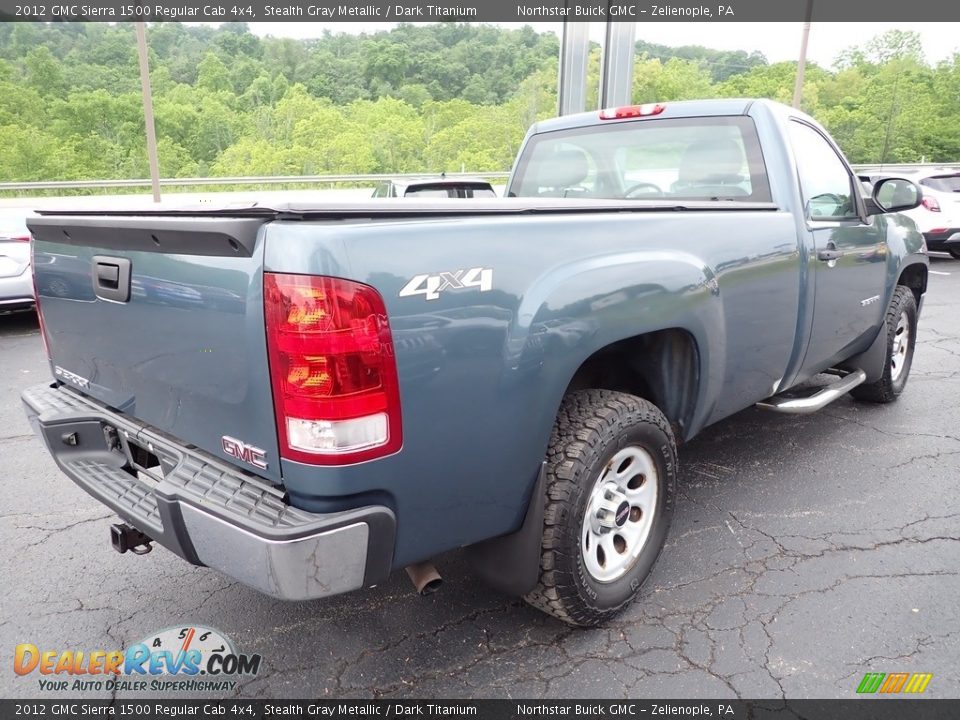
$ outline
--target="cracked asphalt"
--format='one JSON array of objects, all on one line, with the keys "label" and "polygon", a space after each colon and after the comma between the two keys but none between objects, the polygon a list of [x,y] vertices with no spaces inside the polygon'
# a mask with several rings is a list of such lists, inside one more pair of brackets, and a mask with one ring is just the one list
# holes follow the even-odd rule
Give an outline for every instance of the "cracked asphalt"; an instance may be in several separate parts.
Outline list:
[{"label": "cracked asphalt", "polygon": [[416,597],[402,572],[375,589],[310,603],[286,604],[258,594],[206,569],[192,567],[161,548],[143,558],[113,553],[107,541],[111,515],[59,472],[23,418],[18,392],[49,377],[37,325],[31,316],[0,317],[0,458],[4,487],[0,522],[2,606],[0,610],[0,697],[44,697],[35,677],[15,677],[10,663],[17,642],[59,649],[120,649],[163,627],[197,623],[217,628],[232,638],[241,652],[262,654],[265,669],[233,691],[242,697],[501,697],[850,698],[864,672],[933,672],[927,697],[960,697],[960,380],[960,263],[943,257],[934,258],[911,379],[900,401],[890,406],[864,405],[844,397],[816,416],[792,417],[749,410],[708,429],[681,451],[680,499],[666,548],[636,603],[606,629],[574,630],[480,584],[457,554],[438,559],[445,587],[431,598]]}]

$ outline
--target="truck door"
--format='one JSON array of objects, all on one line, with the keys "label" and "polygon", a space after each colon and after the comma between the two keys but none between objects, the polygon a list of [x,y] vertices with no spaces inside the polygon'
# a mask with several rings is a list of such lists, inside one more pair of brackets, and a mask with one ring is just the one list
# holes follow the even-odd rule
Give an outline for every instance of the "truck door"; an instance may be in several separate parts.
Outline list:
[{"label": "truck door", "polygon": [[885,309],[883,300],[887,260],[885,238],[877,223],[864,215],[858,181],[831,142],[816,127],[795,119],[789,122],[789,133],[798,168],[807,231],[812,238],[814,249],[809,261],[811,287],[814,294],[813,316],[806,356],[802,364],[801,374],[820,371],[867,348],[873,339],[882,320]]}]

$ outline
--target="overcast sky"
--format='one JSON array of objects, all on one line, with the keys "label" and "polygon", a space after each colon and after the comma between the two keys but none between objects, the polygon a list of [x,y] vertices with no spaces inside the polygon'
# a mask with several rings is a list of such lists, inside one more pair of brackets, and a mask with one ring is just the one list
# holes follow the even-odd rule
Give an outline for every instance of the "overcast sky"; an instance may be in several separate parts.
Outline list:
[{"label": "overcast sky", "polygon": [[[723,50],[759,50],[772,62],[797,59],[803,23],[657,23],[638,23],[637,38],[671,46],[695,44]],[[960,48],[957,23],[813,23],[811,31],[808,58],[821,65],[830,67],[840,51],[853,45],[861,45],[877,34],[896,28],[920,33],[927,59],[932,62],[942,61]],[[308,22],[286,23],[253,23],[249,24],[252,31],[259,35],[295,38],[317,37],[326,29],[336,32],[371,33],[393,27],[395,23],[320,23]],[[562,23],[528,23],[539,31],[561,32]],[[591,22],[591,34],[596,41],[602,40],[604,24]],[[522,23],[499,23],[505,27],[521,27]]]}]

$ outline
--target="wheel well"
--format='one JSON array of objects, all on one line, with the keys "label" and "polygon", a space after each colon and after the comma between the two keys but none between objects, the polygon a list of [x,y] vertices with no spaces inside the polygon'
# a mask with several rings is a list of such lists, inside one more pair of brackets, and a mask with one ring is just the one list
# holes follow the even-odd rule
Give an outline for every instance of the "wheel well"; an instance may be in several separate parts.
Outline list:
[{"label": "wheel well", "polygon": [[685,436],[684,430],[689,427],[695,406],[699,377],[697,346],[693,338],[686,330],[674,328],[644,334],[624,339],[599,349],[583,362],[568,385],[567,392],[584,389],[602,389],[626,392],[644,398],[655,404],[666,416],[679,440]]},{"label": "wheel well", "polygon": [[918,304],[919,304],[922,294],[926,291],[927,285],[928,271],[927,267],[921,264],[912,264],[904,268],[897,282],[898,285],[902,285],[910,288]]}]

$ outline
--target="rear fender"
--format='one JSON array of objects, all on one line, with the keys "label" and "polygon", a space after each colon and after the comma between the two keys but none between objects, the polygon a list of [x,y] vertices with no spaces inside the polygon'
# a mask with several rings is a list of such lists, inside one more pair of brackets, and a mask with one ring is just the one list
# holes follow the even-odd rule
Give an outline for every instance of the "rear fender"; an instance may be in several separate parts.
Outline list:
[{"label": "rear fender", "polygon": [[[544,450],[561,400],[577,370],[596,352],[619,341],[662,330],[682,329],[691,336],[697,349],[697,373],[699,380],[691,413],[681,421],[687,438],[706,423],[724,375],[725,325],[716,274],[697,257],[684,252],[640,251],[596,257],[556,267],[537,280],[522,300],[506,343],[505,360],[507,375],[513,382],[526,385],[535,381],[537,399],[519,412],[528,416],[529,426],[536,429],[540,447]],[[654,278],[640,283],[638,278]]]}]

